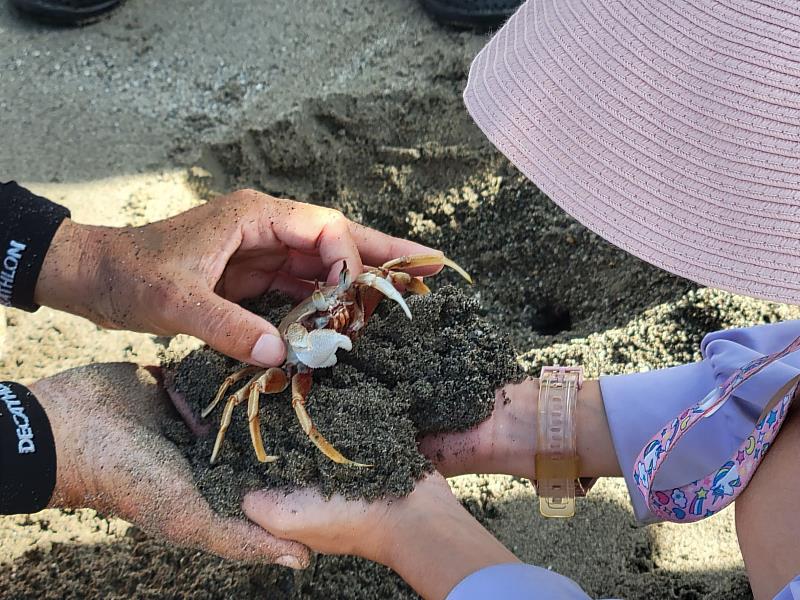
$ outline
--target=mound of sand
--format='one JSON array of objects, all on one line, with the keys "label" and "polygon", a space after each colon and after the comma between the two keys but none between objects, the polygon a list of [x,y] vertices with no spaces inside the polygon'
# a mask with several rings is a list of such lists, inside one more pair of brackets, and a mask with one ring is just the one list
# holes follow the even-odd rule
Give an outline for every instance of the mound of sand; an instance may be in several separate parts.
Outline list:
[{"label": "mound of sand", "polygon": [[[353,460],[373,466],[366,468],[338,465],[319,452],[302,431],[291,406],[291,390],[261,397],[261,430],[268,453],[278,455],[278,461],[264,465],[255,460],[244,404],[236,412],[216,465],[208,464],[215,436],[195,440],[178,424],[170,436],[188,456],[200,489],[219,512],[241,515],[240,502],[245,491],[267,487],[286,489],[314,486],[327,496],[338,493],[352,499],[400,496],[410,493],[416,480],[433,467],[416,449],[416,437],[428,433],[465,430],[483,421],[492,412],[496,389],[523,376],[509,341],[477,315],[478,303],[450,285],[427,296],[407,299],[414,320],[409,320],[398,306],[383,302],[350,352],[340,351],[337,366],[313,371],[314,384],[307,399],[307,409],[319,430],[339,451]],[[244,366],[204,346],[174,361],[175,386],[198,416],[227,375]],[[248,307],[277,323],[293,306],[281,295],[269,295]],[[221,405],[213,416],[214,434],[221,410]]]}]

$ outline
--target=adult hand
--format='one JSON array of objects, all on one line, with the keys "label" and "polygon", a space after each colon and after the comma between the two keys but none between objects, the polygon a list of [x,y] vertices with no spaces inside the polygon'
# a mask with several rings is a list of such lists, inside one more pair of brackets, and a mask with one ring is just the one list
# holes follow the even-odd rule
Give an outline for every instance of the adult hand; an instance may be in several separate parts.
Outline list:
[{"label": "adult hand", "polygon": [[[261,366],[277,366],[285,359],[285,346],[274,325],[234,304],[243,299],[258,296],[270,290],[281,290],[299,299],[312,293],[314,279],[334,283],[345,261],[355,276],[361,273],[363,264],[377,265],[403,255],[435,252],[427,247],[386,235],[347,220],[339,211],[273,197],[245,189],[214,200],[166,220],[139,227],[114,228],[79,225],[67,218],[59,229],[45,259],[35,290],[35,302],[85,317],[102,326],[168,335],[184,333],[196,336],[226,355]],[[419,269],[418,275],[435,274],[437,267]]]},{"label": "adult hand", "polygon": [[295,568],[306,567],[309,558],[307,549],[299,543],[278,539],[246,520],[222,517],[214,512],[195,487],[189,465],[178,449],[162,433],[164,425],[177,416],[162,388],[150,372],[133,364],[118,363],[79,367],[39,381],[30,387],[47,414],[52,428],[57,450],[57,480],[50,507],[89,508],[130,521],[142,529],[179,545],[202,549],[226,558],[258,562],[273,562]]},{"label": "adult hand", "polygon": [[495,564],[520,562],[469,514],[455,497],[443,477],[434,471],[418,483],[414,491],[405,498],[380,500],[370,503],[363,501],[349,501],[340,495],[326,500],[315,490],[302,490],[288,494],[272,491],[251,492],[244,497],[243,508],[249,518],[277,536],[298,541],[317,551],[328,554],[353,554],[384,564],[396,572],[424,598],[433,599],[444,598],[463,578],[480,569]]}]

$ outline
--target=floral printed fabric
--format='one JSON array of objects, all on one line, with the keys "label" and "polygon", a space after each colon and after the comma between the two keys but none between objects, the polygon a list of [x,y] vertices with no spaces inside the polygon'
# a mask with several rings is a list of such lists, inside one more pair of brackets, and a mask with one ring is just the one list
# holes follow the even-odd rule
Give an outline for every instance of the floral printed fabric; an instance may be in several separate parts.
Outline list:
[{"label": "floral printed fabric", "polygon": [[663,428],[642,450],[634,462],[635,467],[633,478],[650,511],[664,520],[676,522],[694,522],[715,514],[732,502],[747,485],[780,429],[796,390],[800,376],[793,377],[773,400],[751,433],[728,461],[706,477],[672,489],[654,490],[652,486],[657,472],[681,437],[703,419],[711,416],[729,399],[737,387],[772,363],[800,348],[800,336],[779,352],[756,359],[733,373],[724,384],[714,389],[701,401],[683,411]]}]

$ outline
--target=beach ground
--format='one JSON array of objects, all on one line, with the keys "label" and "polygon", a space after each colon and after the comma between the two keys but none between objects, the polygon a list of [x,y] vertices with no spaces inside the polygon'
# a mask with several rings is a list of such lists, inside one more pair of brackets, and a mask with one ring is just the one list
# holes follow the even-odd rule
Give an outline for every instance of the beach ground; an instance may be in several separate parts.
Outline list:
[{"label": "beach ground", "polygon": [[[442,247],[479,278],[474,291],[493,323],[512,338],[526,369],[557,360],[583,362],[592,376],[661,368],[697,359],[701,335],[715,329],[798,317],[796,309],[703,289],[656,271],[606,245],[558,210],[485,142],[464,112],[460,98],[470,61],[488,35],[444,30],[430,21],[414,0],[228,0],[130,0],[107,20],[83,29],[49,29],[20,20],[5,3],[0,4],[0,115],[2,180],[14,179],[71,209],[77,222],[109,225],[135,225],[167,217],[238,186],[251,186],[274,194],[335,206],[361,222]],[[389,598],[407,594],[386,571],[346,559],[328,559],[297,575],[281,569],[235,565],[205,554],[172,548],[115,519],[89,511],[47,511],[35,515],[0,518],[0,595],[5,598],[323,598]],[[632,599],[683,598],[745,599],[751,597],[735,538],[732,509],[697,525],[636,527],[623,480],[603,479],[569,522],[540,519],[530,484],[502,476],[465,476],[451,481],[458,496],[519,558],[574,577],[591,595]],[[101,361],[156,363],[169,340],[148,335],[104,331],[83,320],[43,308],[34,315],[7,309],[1,376],[29,382],[71,367]],[[576,279],[561,276],[568,268]]]}]

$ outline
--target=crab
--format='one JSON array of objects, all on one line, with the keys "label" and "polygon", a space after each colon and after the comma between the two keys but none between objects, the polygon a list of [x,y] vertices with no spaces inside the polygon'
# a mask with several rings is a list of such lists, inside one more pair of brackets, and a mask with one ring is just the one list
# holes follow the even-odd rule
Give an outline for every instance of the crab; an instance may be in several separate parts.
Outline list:
[{"label": "crab", "polygon": [[266,369],[251,365],[233,373],[224,380],[210,404],[203,410],[202,417],[207,418],[219,404],[233,385],[247,378],[246,384],[227,398],[210,460],[213,465],[217,460],[235,408],[246,401],[250,436],[256,457],[262,463],[273,462],[279,458],[266,452],[260,430],[259,403],[260,395],[281,393],[291,384],[291,403],[304,433],[323,454],[336,463],[357,467],[369,467],[373,465],[352,461],[340,453],[317,429],[304,406],[312,385],[312,373],[314,369],[330,367],[336,364],[338,349],[349,351],[384,295],[398,304],[409,319],[413,317],[399,289],[421,296],[431,291],[422,281],[402,270],[435,265],[444,265],[454,269],[471,284],[472,278],[458,264],[440,254],[419,254],[395,258],[378,267],[365,266],[362,273],[353,279],[345,263],[336,285],[322,286],[318,282],[312,295],[301,302],[284,317],[278,328],[287,346],[287,356],[283,366]]}]

